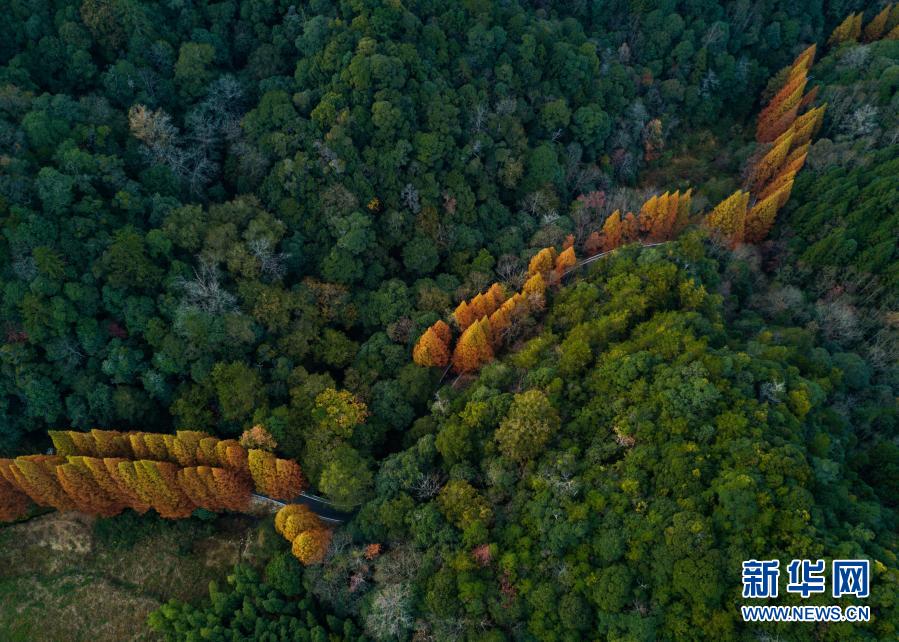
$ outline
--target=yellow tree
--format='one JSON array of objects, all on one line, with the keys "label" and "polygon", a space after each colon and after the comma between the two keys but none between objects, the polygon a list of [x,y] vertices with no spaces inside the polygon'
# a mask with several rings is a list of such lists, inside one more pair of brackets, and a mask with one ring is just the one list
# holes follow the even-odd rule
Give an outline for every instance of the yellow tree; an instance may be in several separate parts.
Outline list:
[{"label": "yellow tree", "polygon": [[757,195],[757,201],[760,202],[766,199],[773,194],[777,192],[785,185],[792,182],[796,175],[796,171],[786,171],[779,174],[770,182],[766,185],[764,190]]},{"label": "yellow tree", "polygon": [[774,223],[778,209],[778,199],[776,193],[771,196],[761,201],[751,208],[747,214],[745,226],[745,241],[752,243],[758,243],[764,240]]},{"label": "yellow tree", "polygon": [[759,201],[747,214],[746,231],[746,241],[757,243],[765,239],[775,222],[777,213],[787,201],[792,189],[794,180],[790,179],[763,200]]},{"label": "yellow tree", "polygon": [[276,513],[274,523],[276,531],[286,539],[292,542],[301,532],[323,528],[323,522],[307,506],[300,504],[288,504],[282,508]]},{"label": "yellow tree", "polygon": [[130,444],[124,434],[118,431],[93,429],[91,432],[96,449],[96,456],[101,457],[128,457],[132,455],[130,451]]},{"label": "yellow tree", "polygon": [[68,495],[59,483],[55,469],[57,465],[66,461],[62,456],[29,455],[15,458],[10,470],[16,481],[19,489],[27,494],[38,504],[55,508],[60,511],[77,510],[77,505]]},{"label": "yellow tree", "polygon": [[256,491],[264,495],[272,497],[271,492],[276,489],[277,479],[277,467],[275,454],[259,449],[251,449],[248,453],[248,463],[249,469]]},{"label": "yellow tree", "polygon": [[269,496],[276,499],[285,500],[292,499],[296,497],[306,488],[307,484],[299,464],[292,460],[278,458],[276,461],[276,469],[275,486]]},{"label": "yellow tree", "polygon": [[890,3],[870,21],[864,29],[864,38],[865,42],[872,42],[878,40],[884,35],[890,14],[894,5]]},{"label": "yellow tree", "polygon": [[[211,467],[205,466],[179,468],[176,474],[177,480],[181,490],[196,506],[215,511],[221,508],[217,497],[211,486]],[[209,471],[208,477],[200,471]]]},{"label": "yellow tree", "polygon": [[760,158],[750,166],[748,181],[750,191],[755,192],[761,191],[767,182],[781,170],[788,155],[792,144],[793,132],[789,130],[774,142],[770,149]]},{"label": "yellow tree", "polygon": [[[654,195],[642,205],[638,215],[638,219],[640,226],[640,231],[648,235],[653,226],[653,220],[656,214],[659,197],[660,196]],[[667,199],[667,192],[666,194],[666,201]]]},{"label": "yellow tree", "polygon": [[75,431],[68,431],[68,435],[74,444],[76,452],[72,453],[82,455],[95,456],[98,454],[97,447],[93,436],[91,433],[87,433]]},{"label": "yellow tree", "polygon": [[749,196],[748,192],[739,190],[718,204],[706,218],[706,223],[711,229],[715,230],[733,246],[743,242],[745,231],[745,222]]},{"label": "yellow tree", "polygon": [[218,441],[215,445],[216,458],[219,466],[231,470],[244,473],[248,470],[247,451],[237,440],[231,439]]},{"label": "yellow tree", "polygon": [[815,101],[819,92],[820,86],[816,85],[805,94],[800,102],[798,111],[802,112]]},{"label": "yellow tree", "polygon": [[793,180],[791,180],[785,184],[781,187],[778,190],[773,196],[777,197],[778,203],[778,209],[784,206],[790,197],[793,186]]},{"label": "yellow tree", "polygon": [[637,216],[632,212],[628,212],[622,220],[622,244],[627,244],[636,241],[639,236],[639,228]]},{"label": "yellow tree", "polygon": [[55,431],[51,430],[47,432],[53,444],[56,454],[64,456],[79,454],[75,445],[68,431]]},{"label": "yellow tree", "polygon": [[148,452],[150,454],[145,458],[153,460],[167,461],[169,453],[165,440],[164,435],[160,433],[149,433],[143,432],[141,436]]},{"label": "yellow tree", "polygon": [[662,241],[671,238],[678,217],[680,193],[677,191],[672,194],[666,192],[660,196],[655,196],[645,202],[640,211],[638,218],[641,230],[650,241]]},{"label": "yellow tree", "polygon": [[690,221],[690,216],[692,201],[692,188],[688,188],[683,194],[679,194],[676,205],[677,209],[674,219],[673,227],[670,234],[672,238],[685,228],[686,228]]},{"label": "yellow tree", "polygon": [[249,504],[252,487],[248,475],[242,475],[230,470],[219,468],[209,468],[209,472],[204,471],[200,475],[210,488],[214,490],[220,505],[223,509],[234,511],[244,511]]},{"label": "yellow tree", "polygon": [[855,13],[847,16],[842,23],[835,28],[828,40],[828,45],[837,45],[852,41],[857,41],[861,35],[862,13]]},{"label": "yellow tree", "polygon": [[[110,477],[114,481],[121,498],[127,498],[127,506],[140,513],[146,512],[151,506],[151,502],[140,493],[136,472],[133,461],[119,458],[103,458],[102,461]],[[86,462],[94,474],[95,470]]]},{"label": "yellow tree", "polygon": [[507,298],[504,288],[500,283],[494,283],[487,291],[485,295],[490,300],[490,312],[488,316],[498,309]]},{"label": "yellow tree", "polygon": [[545,281],[540,273],[536,273],[529,278],[524,284],[522,290],[522,294],[525,298],[527,302],[529,310],[535,310],[542,309],[545,302],[545,294],[547,286]]},{"label": "yellow tree", "polygon": [[292,551],[299,561],[305,565],[317,564],[323,561],[330,545],[331,537],[331,531],[326,529],[315,529],[302,532],[293,540]]},{"label": "yellow tree", "polygon": [[164,518],[181,518],[189,516],[196,507],[186,494],[181,490],[177,477],[178,466],[168,462],[149,460],[138,460],[133,463],[138,485],[141,494],[148,499],[151,506]]},{"label": "yellow tree", "polygon": [[806,72],[812,67],[816,53],[817,44],[812,44],[797,56],[794,60],[791,66],[791,74]]},{"label": "yellow tree", "polygon": [[129,441],[132,458],[137,459],[153,459],[153,454],[144,438],[144,433],[140,432],[134,432],[126,434]]},{"label": "yellow tree", "polygon": [[528,276],[533,276],[536,274],[546,275],[554,267],[556,256],[556,250],[552,247],[542,248],[530,261],[528,268]]},{"label": "yellow tree", "polygon": [[794,134],[792,144],[794,148],[809,143],[821,127],[826,106],[826,104],[810,110],[798,117],[795,121],[793,127]]},{"label": "yellow tree", "polygon": [[601,252],[607,252],[616,249],[622,245],[623,235],[622,223],[620,210],[615,210],[605,221],[602,230],[604,241],[601,248]]},{"label": "yellow tree", "polygon": [[478,293],[477,295],[468,301],[469,309],[473,318],[477,319],[485,315],[485,302],[482,294]]},{"label": "yellow tree", "polygon": [[491,330],[491,343],[494,348],[498,347],[501,343],[507,331],[512,325],[512,318],[510,312],[510,307],[505,304],[489,316],[489,323]]},{"label": "yellow tree", "polygon": [[182,466],[193,466],[197,465],[197,455],[200,441],[205,438],[209,438],[208,434],[198,431],[177,431],[174,442],[172,446],[173,451],[170,456]]},{"label": "yellow tree", "polygon": [[138,512],[142,513],[149,509],[149,505],[144,502],[123,483],[117,469],[118,463],[126,460],[119,458],[109,458],[79,457],[70,459],[70,461],[80,461],[91,475],[94,481],[103,491],[107,496],[124,505],[129,507]]},{"label": "yellow tree", "polygon": [[200,439],[197,449],[196,462],[203,465],[215,466],[219,465],[219,456],[216,447],[220,440],[213,437],[206,437]]}]

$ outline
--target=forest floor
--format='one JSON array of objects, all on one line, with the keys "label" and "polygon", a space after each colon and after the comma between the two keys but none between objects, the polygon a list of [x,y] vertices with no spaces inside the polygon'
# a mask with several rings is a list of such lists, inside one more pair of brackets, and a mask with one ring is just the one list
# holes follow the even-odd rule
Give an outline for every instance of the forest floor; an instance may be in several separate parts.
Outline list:
[{"label": "forest floor", "polygon": [[207,596],[210,579],[222,582],[237,561],[253,563],[261,547],[264,531],[254,528],[254,519],[240,516],[223,517],[208,525],[192,519],[187,527],[159,527],[121,534],[105,533],[96,528],[96,519],[81,514],[53,512],[0,529],[0,638],[6,642],[25,641],[91,640],[96,642],[156,639],[145,624],[147,614],[172,598],[193,601]]}]

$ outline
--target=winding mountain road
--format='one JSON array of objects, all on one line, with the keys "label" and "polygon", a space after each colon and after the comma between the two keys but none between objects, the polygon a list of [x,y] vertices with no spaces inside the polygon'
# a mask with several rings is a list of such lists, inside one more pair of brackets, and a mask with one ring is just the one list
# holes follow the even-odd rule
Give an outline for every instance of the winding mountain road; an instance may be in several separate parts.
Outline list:
[{"label": "winding mountain road", "polygon": [[303,492],[298,496],[289,501],[284,501],[278,500],[256,493],[251,493],[254,498],[282,507],[291,504],[303,504],[307,506],[322,520],[333,524],[339,524],[348,521],[353,513],[344,512],[336,509],[333,503],[319,496]]}]

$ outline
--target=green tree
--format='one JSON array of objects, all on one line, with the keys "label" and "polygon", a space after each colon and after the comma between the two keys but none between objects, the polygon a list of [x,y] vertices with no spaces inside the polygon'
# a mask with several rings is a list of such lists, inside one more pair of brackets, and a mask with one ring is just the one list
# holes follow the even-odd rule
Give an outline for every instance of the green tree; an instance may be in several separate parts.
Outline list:
[{"label": "green tree", "polygon": [[500,450],[506,457],[518,462],[528,461],[540,453],[559,428],[560,422],[558,413],[544,393],[539,390],[530,390],[515,396],[507,416],[501,422],[495,433]]}]

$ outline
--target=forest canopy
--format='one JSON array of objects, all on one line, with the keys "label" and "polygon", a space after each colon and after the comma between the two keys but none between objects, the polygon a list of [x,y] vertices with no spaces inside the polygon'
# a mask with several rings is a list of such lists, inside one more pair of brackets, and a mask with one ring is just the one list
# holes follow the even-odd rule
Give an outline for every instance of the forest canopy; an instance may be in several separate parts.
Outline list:
[{"label": "forest canopy", "polygon": [[[740,562],[748,558],[866,558],[872,563],[872,623],[788,630],[795,640],[887,639],[896,637],[899,341],[896,180],[899,145],[899,4],[882,2],[674,1],[197,0],[9,0],[0,35],[0,468],[51,506],[67,508],[92,471],[122,471],[121,497],[89,496],[73,507],[109,516],[126,509],[213,521],[211,510],[245,510],[251,491],[289,502],[306,486],[346,521],[333,530],[296,505],[252,528],[267,552],[242,562],[200,602],[171,601],[151,615],[148,626],[165,639],[429,639],[528,640],[773,639],[785,629],[739,622]],[[88,443],[92,435],[114,445],[136,433],[146,448],[126,454]],[[1,514],[36,516],[19,495]],[[137,518],[128,511],[105,522],[128,530]],[[51,483],[58,466],[67,486]],[[167,492],[148,489],[165,477]]]}]

